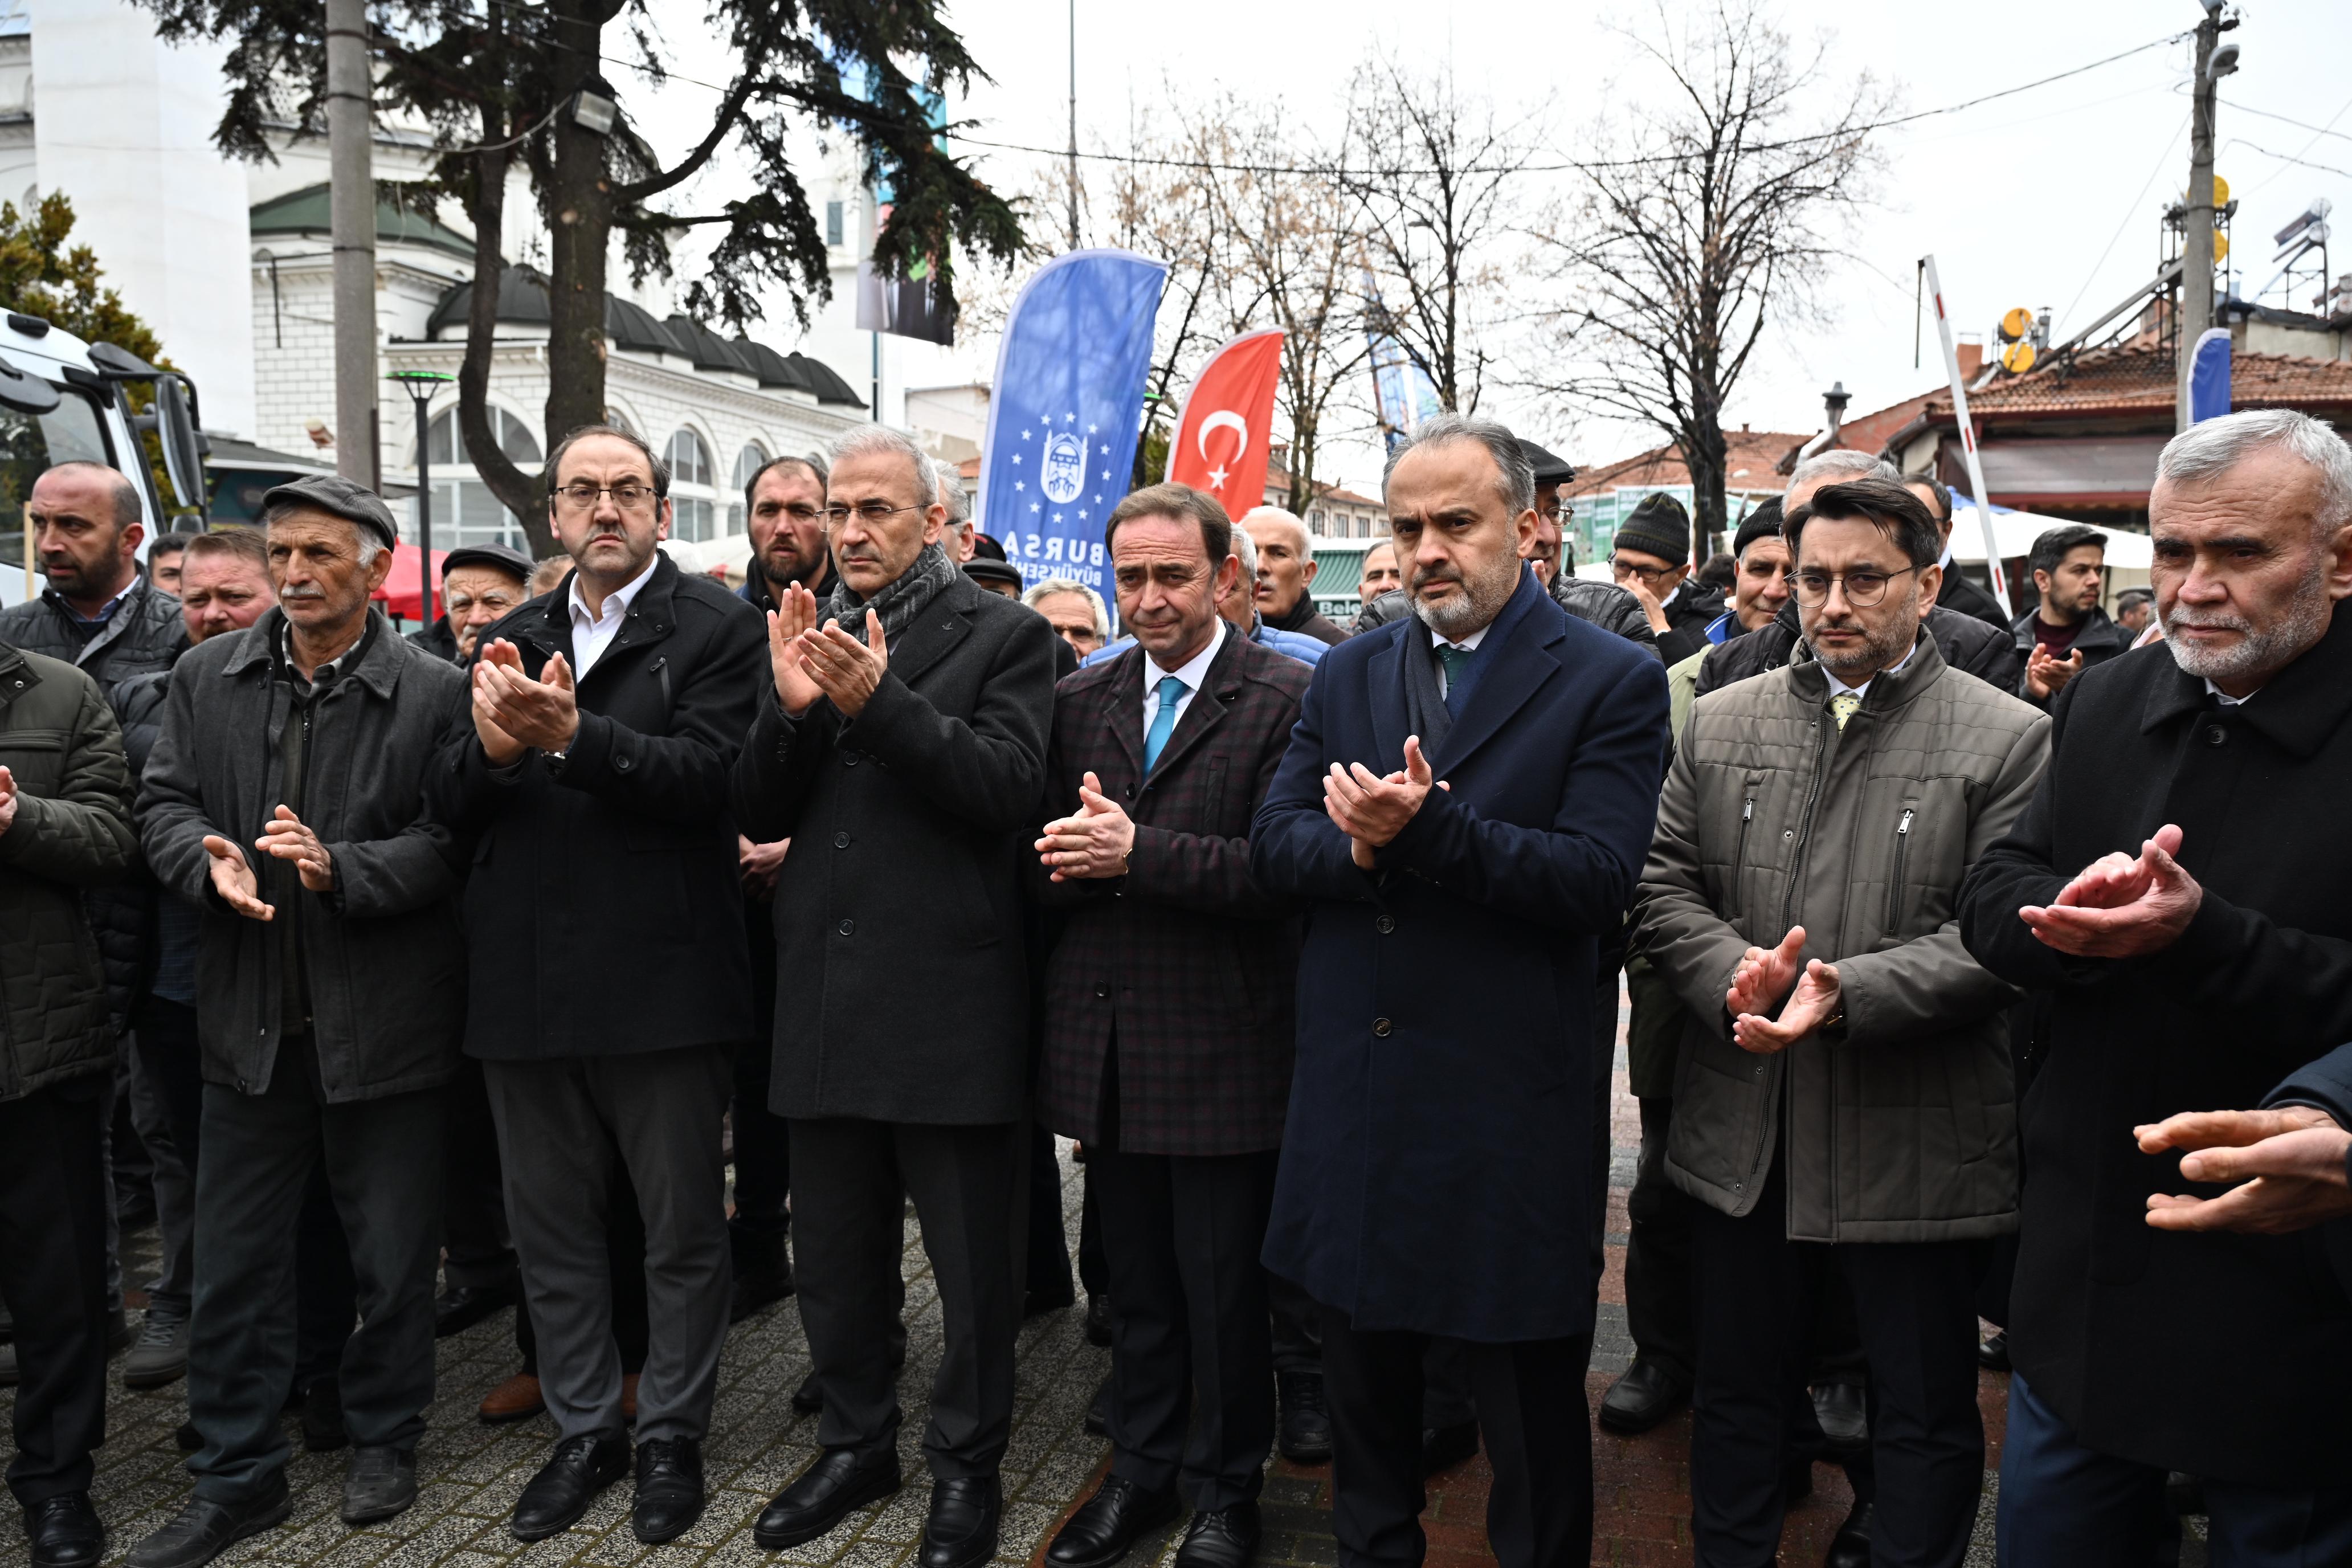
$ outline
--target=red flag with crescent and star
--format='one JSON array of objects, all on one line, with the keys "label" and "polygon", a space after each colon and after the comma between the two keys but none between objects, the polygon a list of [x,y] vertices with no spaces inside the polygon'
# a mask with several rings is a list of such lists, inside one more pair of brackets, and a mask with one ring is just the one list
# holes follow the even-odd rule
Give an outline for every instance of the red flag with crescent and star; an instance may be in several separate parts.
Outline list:
[{"label": "red flag with crescent and star", "polygon": [[1284,331],[1273,329],[1241,335],[1216,350],[1194,379],[1185,399],[1170,447],[1168,479],[1213,495],[1234,520],[1264,502],[1275,396],[1279,380]]}]

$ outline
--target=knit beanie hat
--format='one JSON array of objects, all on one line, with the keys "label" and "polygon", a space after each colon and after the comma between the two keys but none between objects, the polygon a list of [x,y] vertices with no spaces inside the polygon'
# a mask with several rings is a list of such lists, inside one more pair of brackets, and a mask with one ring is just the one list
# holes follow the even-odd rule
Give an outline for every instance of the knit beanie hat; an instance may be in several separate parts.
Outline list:
[{"label": "knit beanie hat", "polygon": [[1769,499],[1748,514],[1742,521],[1735,534],[1732,553],[1736,558],[1743,556],[1748,547],[1759,537],[1776,537],[1780,533],[1783,516],[1781,498],[1775,496]]},{"label": "knit beanie hat", "polygon": [[1691,529],[1687,511],[1678,500],[1664,493],[1654,493],[1643,499],[1630,516],[1616,528],[1613,548],[1635,550],[1662,559],[1670,566],[1685,565],[1689,560]]}]

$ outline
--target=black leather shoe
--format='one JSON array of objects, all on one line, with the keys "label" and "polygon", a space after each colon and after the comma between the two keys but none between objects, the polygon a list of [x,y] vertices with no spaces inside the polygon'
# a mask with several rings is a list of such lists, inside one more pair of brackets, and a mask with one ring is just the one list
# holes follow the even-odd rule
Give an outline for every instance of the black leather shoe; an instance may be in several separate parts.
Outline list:
[{"label": "black leather shoe", "polygon": [[1860,1385],[1846,1384],[1824,1384],[1811,1391],[1817,1420],[1832,1454],[1841,1456],[1866,1447],[1870,1440],[1864,1392]]},{"label": "black leather shoe", "polygon": [[1106,1568],[1124,1558],[1138,1539],[1174,1521],[1181,1505],[1173,1488],[1160,1493],[1148,1492],[1129,1479],[1113,1475],[1076,1510],[1055,1535],[1045,1556],[1049,1568]]},{"label": "black leather shoe", "polygon": [[436,1340],[450,1337],[473,1326],[516,1301],[516,1292],[509,1287],[452,1287],[435,1300],[435,1335]]},{"label": "black leather shoe", "polygon": [[915,1559],[917,1568],[978,1568],[993,1558],[998,1542],[1002,1496],[999,1478],[994,1477],[935,1479],[927,1521]]},{"label": "black leather shoe", "polygon": [[1863,1501],[1855,1504],[1834,1535],[1824,1559],[1824,1568],[1870,1568],[1873,1518],[1873,1503]]},{"label": "black leather shoe", "polygon": [[794,1285],[789,1264],[778,1259],[773,1267],[737,1274],[732,1286],[730,1305],[730,1324],[740,1323],[772,1304],[794,1294]]},{"label": "black leather shoe", "polygon": [[813,1370],[791,1395],[791,1403],[794,1410],[803,1415],[820,1415],[824,1407],[822,1392],[816,1373]]},{"label": "black leather shoe", "polygon": [[1084,1419],[1085,1429],[1092,1436],[1108,1437],[1108,1419],[1112,1391],[1112,1378],[1107,1374],[1098,1385]]},{"label": "black leather shoe", "polygon": [[301,1408],[301,1426],[304,1447],[310,1452],[336,1451],[350,1445],[340,1394],[339,1377],[331,1375],[312,1379],[308,1386]]},{"label": "black leather shoe", "polygon": [[1977,1351],[1977,1358],[1979,1365],[1989,1370],[2004,1373],[2012,1370],[2005,1330],[1996,1331],[1980,1342]]},{"label": "black leather shoe", "polygon": [[24,1508],[24,1524],[30,1549],[31,1568],[92,1568],[103,1554],[107,1534],[85,1491],[57,1495]]},{"label": "black leather shoe", "polygon": [[1654,1428],[1676,1412],[1689,1399],[1690,1388],[1654,1363],[1639,1358],[1612,1384],[1604,1396],[1598,1412],[1598,1423],[1608,1431],[1627,1436],[1638,1435]]},{"label": "black leather shoe", "polygon": [[756,1544],[771,1551],[802,1544],[833,1531],[849,1513],[898,1491],[902,1482],[896,1453],[887,1450],[864,1459],[850,1448],[827,1450],[763,1509],[754,1527]]},{"label": "black leather shoe", "polygon": [[1085,1326],[1085,1335],[1089,1343],[1108,1349],[1112,1342],[1111,1303],[1108,1296],[1089,1294]]},{"label": "black leather shoe", "polygon": [[520,1493],[509,1522],[509,1533],[520,1542],[535,1542],[566,1531],[583,1517],[597,1493],[629,1472],[631,1452],[625,1436],[586,1434],[559,1442],[547,1462]]},{"label": "black leather shoe", "polygon": [[404,1452],[385,1446],[356,1448],[348,1464],[339,1514],[345,1525],[359,1527],[396,1516],[414,1504],[417,1492],[413,1452]]},{"label": "black leather shoe", "polygon": [[670,1542],[687,1531],[698,1520],[705,1504],[704,1473],[699,1442],[689,1438],[653,1438],[639,1444],[635,1458],[635,1491],[632,1510],[632,1530],[639,1542],[651,1545]]},{"label": "black leather shoe", "polygon": [[191,1497],[175,1517],[148,1536],[129,1552],[125,1568],[201,1568],[235,1542],[283,1523],[290,1512],[290,1500],[282,1469],[274,1473],[262,1491],[239,1504],[220,1504]]},{"label": "black leather shoe", "polygon": [[1434,1476],[1465,1461],[1479,1451],[1479,1435],[1475,1420],[1427,1430],[1423,1433],[1424,1476]]},{"label": "black leather shoe", "polygon": [[1318,1464],[1328,1461],[1332,1451],[1332,1433],[1322,1373],[1318,1371],[1277,1372],[1278,1422],[1277,1443],[1282,1457],[1296,1463]]},{"label": "black leather shoe", "polygon": [[1249,1500],[1220,1510],[1195,1512],[1174,1558],[1173,1568],[1246,1568],[1255,1559],[1261,1536],[1258,1504]]}]

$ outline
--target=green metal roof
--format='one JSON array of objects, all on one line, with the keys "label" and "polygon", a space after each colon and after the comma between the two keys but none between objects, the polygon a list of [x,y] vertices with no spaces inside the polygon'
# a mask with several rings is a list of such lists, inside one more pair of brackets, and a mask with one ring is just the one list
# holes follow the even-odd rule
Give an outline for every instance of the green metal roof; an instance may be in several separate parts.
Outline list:
[{"label": "green metal roof", "polygon": [[[257,237],[268,235],[299,235],[326,238],[331,231],[329,184],[320,183],[253,205],[249,212],[249,233]],[[424,213],[408,211],[389,201],[378,201],[375,235],[379,243],[408,243],[434,248],[469,261],[474,258],[474,241]]]}]

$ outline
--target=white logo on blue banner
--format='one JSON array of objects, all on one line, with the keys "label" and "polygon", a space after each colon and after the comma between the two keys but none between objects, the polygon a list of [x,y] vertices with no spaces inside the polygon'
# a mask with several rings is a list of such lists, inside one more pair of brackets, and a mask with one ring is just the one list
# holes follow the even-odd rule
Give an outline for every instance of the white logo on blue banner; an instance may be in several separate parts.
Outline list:
[{"label": "white logo on blue banner", "polygon": [[1001,343],[983,449],[982,527],[999,541],[1030,584],[1056,577],[1078,580],[1108,595],[1102,537],[1104,521],[1129,488],[1165,265],[1123,249],[1071,252],[1048,263],[1024,285],[1013,306]]}]

